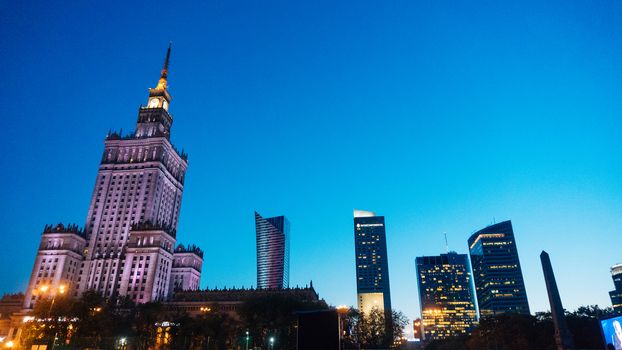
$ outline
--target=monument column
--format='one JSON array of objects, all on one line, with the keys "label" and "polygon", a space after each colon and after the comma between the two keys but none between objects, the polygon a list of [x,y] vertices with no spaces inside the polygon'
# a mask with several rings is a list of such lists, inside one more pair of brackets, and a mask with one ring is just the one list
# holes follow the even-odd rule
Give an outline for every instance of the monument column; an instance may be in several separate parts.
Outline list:
[{"label": "monument column", "polygon": [[551,263],[550,258],[547,252],[543,251],[540,256],[545,279],[550,306],[555,329],[555,339],[558,350],[574,350],[574,345],[572,335],[567,326],[565,315],[561,300],[555,278]]}]

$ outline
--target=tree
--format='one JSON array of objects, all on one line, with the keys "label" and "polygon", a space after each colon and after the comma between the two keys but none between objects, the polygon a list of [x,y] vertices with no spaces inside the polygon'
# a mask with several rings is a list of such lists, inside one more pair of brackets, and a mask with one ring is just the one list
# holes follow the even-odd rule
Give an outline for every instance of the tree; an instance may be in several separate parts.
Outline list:
[{"label": "tree", "polygon": [[466,343],[469,350],[482,350],[495,349],[514,350],[531,349],[535,350],[546,349],[551,345],[552,338],[548,337],[549,332],[548,321],[542,322],[546,325],[540,325],[536,317],[529,315],[506,314],[498,316],[483,318]]},{"label": "tree", "polygon": [[347,315],[347,328],[351,330],[345,339],[347,343],[354,344],[358,344],[362,347],[367,348],[383,348],[392,347],[400,341],[403,335],[403,330],[409,323],[408,319],[399,311],[395,310],[391,310],[390,314],[392,318],[388,324],[385,323],[385,313],[374,307],[369,314],[362,313],[355,309],[350,309]]}]

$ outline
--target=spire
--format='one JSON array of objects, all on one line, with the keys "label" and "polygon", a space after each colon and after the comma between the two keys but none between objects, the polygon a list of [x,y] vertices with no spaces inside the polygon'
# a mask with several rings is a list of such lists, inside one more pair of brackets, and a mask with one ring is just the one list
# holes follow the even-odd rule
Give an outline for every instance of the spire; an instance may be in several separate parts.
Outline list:
[{"label": "spire", "polygon": [[166,90],[167,88],[167,83],[168,69],[169,63],[172,44],[172,42],[169,42],[169,44],[166,56],[163,67],[161,72],[161,76],[155,90]]}]

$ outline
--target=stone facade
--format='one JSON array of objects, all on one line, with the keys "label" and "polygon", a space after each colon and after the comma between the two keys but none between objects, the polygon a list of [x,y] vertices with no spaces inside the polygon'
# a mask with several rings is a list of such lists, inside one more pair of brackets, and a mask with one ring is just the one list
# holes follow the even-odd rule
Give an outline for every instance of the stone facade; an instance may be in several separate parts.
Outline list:
[{"label": "stone facade", "polygon": [[257,298],[273,296],[280,296],[287,297],[304,302],[317,303],[327,308],[326,302],[322,299],[321,300],[312,283],[308,286],[297,288],[255,289],[237,289],[205,290],[188,291],[176,292],[171,299],[164,303],[164,307],[168,310],[187,314],[193,318],[207,312],[217,311],[226,313],[235,318],[239,318],[238,311],[245,301]]},{"label": "stone facade", "polygon": [[36,300],[58,293],[65,293],[76,289],[79,278],[80,266],[83,264],[86,244],[86,239],[84,231],[75,225],[67,225],[59,224],[55,226],[46,226],[41,236],[41,240],[23,303],[24,308],[32,308]]},{"label": "stone facade", "polygon": [[[191,271],[174,266],[177,228],[186,171],[188,165],[186,153],[176,150],[170,141],[170,131],[173,119],[168,110],[172,98],[167,89],[168,64],[170,55],[170,46],[157,86],[150,90],[147,106],[139,107],[136,131],[125,135],[121,133],[111,132],[107,135],[84,230],[74,226],[49,226],[45,228],[24,301],[24,308],[31,308],[40,297],[51,297],[56,293],[67,293],[75,298],[87,291],[97,291],[105,297],[116,295],[128,296],[136,302],[143,303],[167,298],[172,291],[171,284],[175,276],[189,280],[178,287],[185,289],[198,289],[201,273],[202,255],[188,263]],[[186,263],[186,259],[180,255],[180,261]]]},{"label": "stone facade", "polygon": [[178,245],[173,254],[173,262],[170,279],[170,286],[169,291],[172,292],[177,291],[198,290],[199,288],[201,272],[203,261],[203,252],[197,246],[188,246]]}]

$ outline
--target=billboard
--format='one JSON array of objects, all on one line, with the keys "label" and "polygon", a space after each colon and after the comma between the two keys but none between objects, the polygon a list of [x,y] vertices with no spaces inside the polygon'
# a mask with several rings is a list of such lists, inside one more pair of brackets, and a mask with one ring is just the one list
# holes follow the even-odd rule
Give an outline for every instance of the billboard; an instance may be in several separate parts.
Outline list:
[{"label": "billboard", "polygon": [[605,349],[610,350],[622,350],[622,316],[619,316],[600,320],[601,327],[605,345]]}]

